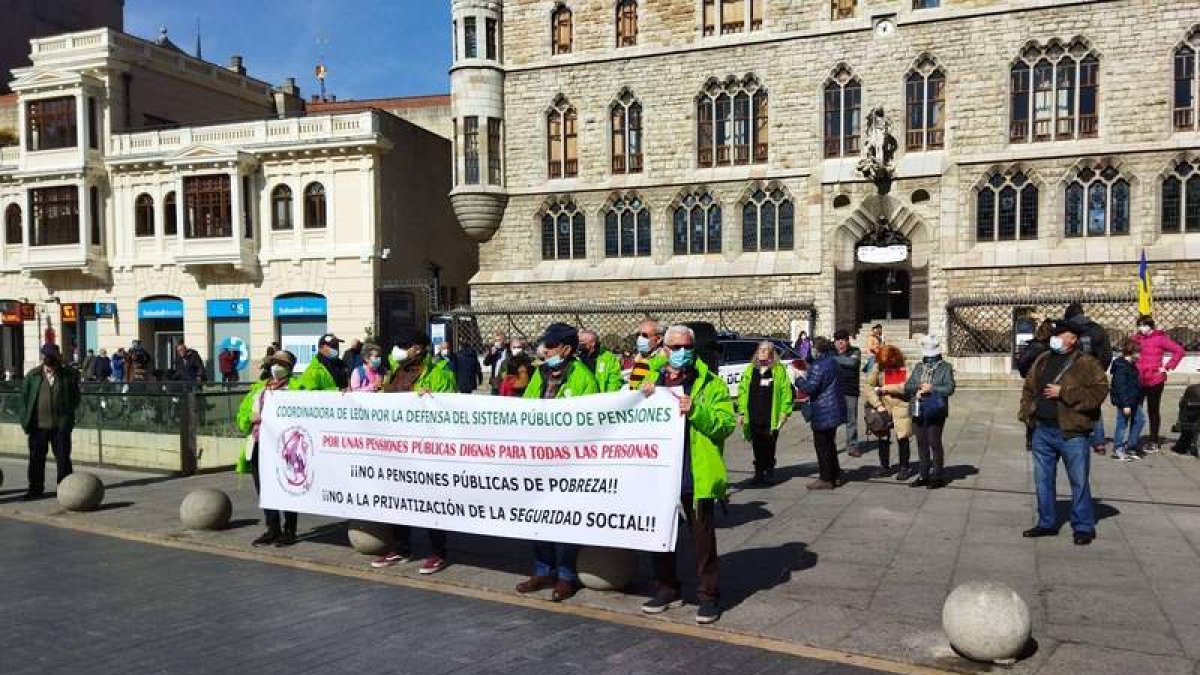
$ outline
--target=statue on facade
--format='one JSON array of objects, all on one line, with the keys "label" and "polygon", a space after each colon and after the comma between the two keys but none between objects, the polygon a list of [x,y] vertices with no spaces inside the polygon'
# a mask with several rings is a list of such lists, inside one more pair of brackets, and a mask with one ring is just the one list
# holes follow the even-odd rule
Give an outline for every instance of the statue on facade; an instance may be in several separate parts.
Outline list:
[{"label": "statue on facade", "polygon": [[877,105],[871,109],[866,118],[863,148],[863,156],[857,167],[859,172],[877,186],[879,194],[883,195],[889,193],[893,170],[893,160],[897,147],[897,141],[891,133],[891,123],[886,114],[882,105]]}]

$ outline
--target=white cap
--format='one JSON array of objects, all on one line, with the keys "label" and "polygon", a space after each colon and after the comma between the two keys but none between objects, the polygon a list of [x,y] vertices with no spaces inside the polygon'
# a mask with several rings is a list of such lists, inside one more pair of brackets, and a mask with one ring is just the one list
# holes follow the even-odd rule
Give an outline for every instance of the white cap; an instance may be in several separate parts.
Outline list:
[{"label": "white cap", "polygon": [[920,343],[923,358],[924,357],[929,357],[940,356],[942,353],[941,345],[939,340],[936,336],[930,335],[922,339]]}]

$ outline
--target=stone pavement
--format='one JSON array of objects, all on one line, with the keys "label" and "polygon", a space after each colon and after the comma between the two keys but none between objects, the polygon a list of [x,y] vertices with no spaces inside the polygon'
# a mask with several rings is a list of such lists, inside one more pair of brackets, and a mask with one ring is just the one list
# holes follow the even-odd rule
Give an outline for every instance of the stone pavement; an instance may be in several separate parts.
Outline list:
[{"label": "stone pavement", "polygon": [[[816,470],[810,435],[797,417],[780,437],[781,484],[768,489],[745,488],[733,496],[728,515],[718,516],[725,618],[713,629],[945,669],[976,672],[988,669],[953,655],[940,630],[940,606],[952,586],[970,579],[996,579],[1012,585],[1026,600],[1033,614],[1037,650],[1008,673],[1200,673],[1200,462],[1166,452],[1129,465],[1095,457],[1092,475],[1101,520],[1094,545],[1074,547],[1067,527],[1058,538],[1026,540],[1019,533],[1034,522],[1031,470],[1020,424],[1014,418],[1018,394],[1015,390],[964,390],[953,397],[946,435],[948,475],[955,481],[945,490],[911,489],[891,479],[864,480],[865,472],[851,470],[849,485],[830,493],[808,493],[803,486]],[[9,480],[0,491],[0,516],[8,514],[78,527],[126,531],[154,538],[243,553],[260,530],[251,481],[227,473],[179,479],[97,470],[109,486],[105,509],[89,514],[62,514],[54,501],[16,503],[24,467],[21,461],[1,460]],[[528,545],[520,541],[451,534],[452,566],[429,581],[506,596],[529,569]],[[301,516],[302,542],[293,548],[267,551],[264,555],[362,570],[368,561],[347,547],[343,525],[329,519]],[[227,490],[235,500],[235,527],[220,533],[187,533],[178,524],[178,504],[187,491],[205,485]],[[640,584],[627,595],[582,591],[571,605],[636,616],[650,567],[643,560]],[[750,478],[750,450],[738,435],[726,450],[734,481]],[[1164,432],[1174,420],[1179,388],[1170,388],[1164,398]],[[377,573],[417,578],[415,563]],[[842,457],[847,469],[874,465],[873,452],[858,460]],[[665,620],[691,623],[691,607],[670,612]],[[1067,486],[1060,471],[1060,505],[1065,516]],[[415,542],[420,552],[426,540],[418,533]]]}]

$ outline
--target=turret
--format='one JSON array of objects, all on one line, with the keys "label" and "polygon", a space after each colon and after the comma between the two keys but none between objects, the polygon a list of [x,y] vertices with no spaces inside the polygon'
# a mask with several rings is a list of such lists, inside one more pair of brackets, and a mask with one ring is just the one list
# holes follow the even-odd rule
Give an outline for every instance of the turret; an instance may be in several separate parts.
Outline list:
[{"label": "turret", "polygon": [[452,0],[453,28],[453,60],[451,68],[451,101],[454,129],[453,140],[453,188],[450,194],[451,202],[460,225],[469,236],[480,242],[487,242],[499,227],[508,199],[505,187],[504,122],[503,15],[502,0]]}]

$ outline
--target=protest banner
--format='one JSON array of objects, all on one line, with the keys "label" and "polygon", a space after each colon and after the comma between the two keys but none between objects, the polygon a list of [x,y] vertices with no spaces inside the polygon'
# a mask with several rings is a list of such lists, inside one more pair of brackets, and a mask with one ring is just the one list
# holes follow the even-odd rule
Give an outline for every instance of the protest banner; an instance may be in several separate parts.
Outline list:
[{"label": "protest banner", "polygon": [[517,538],[657,551],[674,550],[685,428],[675,396],[663,390],[648,398],[635,391],[553,400],[536,400],[456,394],[400,394],[271,391],[264,401],[259,453],[262,508]]}]

